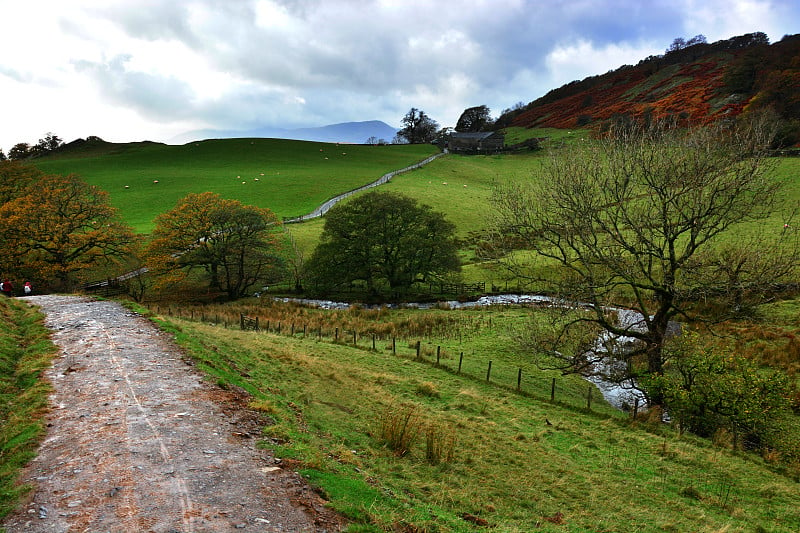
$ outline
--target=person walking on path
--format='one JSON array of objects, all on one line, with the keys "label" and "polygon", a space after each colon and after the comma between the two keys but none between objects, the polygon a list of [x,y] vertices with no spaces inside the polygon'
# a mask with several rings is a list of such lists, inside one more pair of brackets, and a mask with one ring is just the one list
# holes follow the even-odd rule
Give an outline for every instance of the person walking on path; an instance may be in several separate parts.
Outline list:
[{"label": "person walking on path", "polygon": [[9,297],[13,296],[13,285],[11,281],[6,278],[3,281],[0,285],[3,287],[0,289],[5,296]]},{"label": "person walking on path", "polygon": [[27,296],[31,295],[33,291],[31,283],[28,281],[26,281],[23,288],[25,296],[26,295]]}]

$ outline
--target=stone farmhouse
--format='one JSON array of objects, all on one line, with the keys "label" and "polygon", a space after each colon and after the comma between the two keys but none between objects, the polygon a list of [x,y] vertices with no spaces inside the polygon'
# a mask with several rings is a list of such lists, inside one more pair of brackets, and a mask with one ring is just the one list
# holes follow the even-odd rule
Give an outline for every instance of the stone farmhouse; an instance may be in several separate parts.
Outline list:
[{"label": "stone farmhouse", "polygon": [[451,153],[495,153],[503,150],[505,139],[504,133],[499,132],[454,132],[449,135],[447,147]]}]

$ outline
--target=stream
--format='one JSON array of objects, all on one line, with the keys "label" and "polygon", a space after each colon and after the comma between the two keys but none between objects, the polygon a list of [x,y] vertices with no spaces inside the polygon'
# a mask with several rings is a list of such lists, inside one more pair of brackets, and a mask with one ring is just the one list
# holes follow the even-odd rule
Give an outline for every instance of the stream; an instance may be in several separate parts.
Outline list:
[{"label": "stream", "polygon": [[[638,390],[634,381],[630,379],[619,382],[604,378],[626,363],[618,360],[602,362],[595,366],[593,375],[583,376],[586,380],[596,385],[607,402],[621,410],[631,410],[635,404],[644,409],[647,404],[644,394]],[[517,305],[534,304],[565,305],[554,298],[541,295],[517,294],[503,294],[483,296],[474,301],[463,302],[454,300],[431,303],[416,303],[365,305],[367,309],[387,308],[392,309],[397,308],[428,309],[436,308],[465,309],[502,305]],[[644,329],[643,317],[639,312],[621,308],[609,308],[610,311],[615,312],[621,325],[629,330]],[[325,300],[290,298],[274,298],[275,301],[292,302],[324,309],[347,309],[351,307],[350,303]],[[606,352],[608,344],[612,343],[623,346],[633,344],[636,340],[631,337],[612,337],[610,333],[604,331],[596,341],[593,351],[599,353]]]}]

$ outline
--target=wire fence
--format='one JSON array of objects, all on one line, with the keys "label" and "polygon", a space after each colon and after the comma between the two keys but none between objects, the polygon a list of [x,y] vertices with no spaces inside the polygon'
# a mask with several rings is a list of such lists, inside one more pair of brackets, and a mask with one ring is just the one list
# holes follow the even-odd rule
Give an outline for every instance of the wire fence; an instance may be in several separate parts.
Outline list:
[{"label": "wire fence", "polygon": [[[554,377],[543,377],[541,372],[531,367],[526,368],[507,361],[492,359],[425,340],[399,335],[385,335],[374,333],[361,333],[356,330],[269,319],[241,314],[235,319],[229,315],[213,314],[180,307],[158,307],[154,310],[159,314],[194,321],[217,325],[225,328],[325,342],[381,353],[428,365],[474,381],[480,381],[531,398],[584,412],[589,411],[602,416],[611,415],[614,411],[606,407],[598,408],[598,404],[602,402],[602,394],[594,384],[587,382],[584,394],[576,393],[574,382],[570,387],[561,379]],[[630,415],[635,419],[639,410],[639,404],[629,406]]]}]

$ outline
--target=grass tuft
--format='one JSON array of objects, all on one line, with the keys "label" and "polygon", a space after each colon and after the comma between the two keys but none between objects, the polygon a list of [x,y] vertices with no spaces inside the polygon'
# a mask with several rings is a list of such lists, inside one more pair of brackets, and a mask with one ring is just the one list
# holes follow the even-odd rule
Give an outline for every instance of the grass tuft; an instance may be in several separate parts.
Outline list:
[{"label": "grass tuft", "polygon": [[401,458],[411,452],[421,429],[422,425],[418,406],[411,404],[402,404],[388,406],[379,416],[377,437],[379,442]]}]

